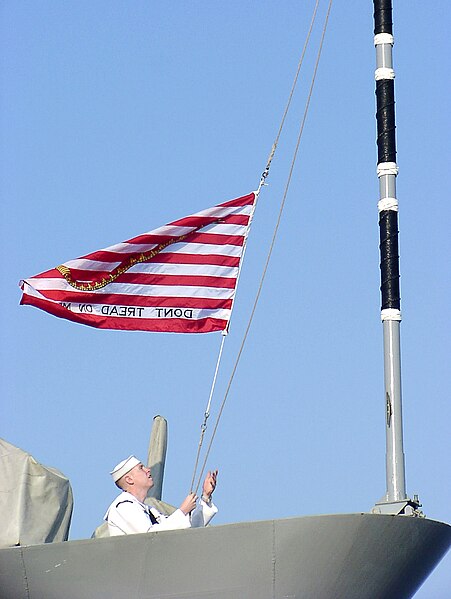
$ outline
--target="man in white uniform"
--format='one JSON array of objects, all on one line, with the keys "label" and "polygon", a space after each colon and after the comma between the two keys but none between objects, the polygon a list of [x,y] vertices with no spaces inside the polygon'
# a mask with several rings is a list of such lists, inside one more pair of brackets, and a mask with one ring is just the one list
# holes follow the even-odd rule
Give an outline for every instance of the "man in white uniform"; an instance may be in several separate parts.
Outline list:
[{"label": "man in white uniform", "polygon": [[216,486],[217,471],[208,472],[203,485],[203,491],[201,500],[193,493],[189,494],[175,512],[168,516],[160,513],[156,508],[148,506],[144,502],[148,491],[154,484],[151,474],[150,468],[145,467],[135,456],[130,456],[115,467],[111,473],[113,481],[123,491],[112,503],[108,509],[104,518],[107,522],[110,536],[177,529],[206,526],[217,512],[217,508],[212,502],[212,494]]}]

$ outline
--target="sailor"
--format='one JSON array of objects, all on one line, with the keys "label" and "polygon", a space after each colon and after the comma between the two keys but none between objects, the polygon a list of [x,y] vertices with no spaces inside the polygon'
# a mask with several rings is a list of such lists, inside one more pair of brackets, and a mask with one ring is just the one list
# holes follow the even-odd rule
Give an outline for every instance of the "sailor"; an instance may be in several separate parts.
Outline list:
[{"label": "sailor", "polygon": [[178,509],[168,516],[159,512],[156,508],[146,505],[144,501],[150,488],[154,485],[150,468],[144,466],[142,462],[132,455],[115,466],[111,474],[116,486],[122,490],[121,494],[113,501],[106,513],[104,518],[107,522],[110,536],[168,530],[181,529],[206,526],[219,509],[212,503],[212,494],[216,486],[217,470],[208,473],[203,484],[203,490],[201,500],[193,492],[187,496]]}]

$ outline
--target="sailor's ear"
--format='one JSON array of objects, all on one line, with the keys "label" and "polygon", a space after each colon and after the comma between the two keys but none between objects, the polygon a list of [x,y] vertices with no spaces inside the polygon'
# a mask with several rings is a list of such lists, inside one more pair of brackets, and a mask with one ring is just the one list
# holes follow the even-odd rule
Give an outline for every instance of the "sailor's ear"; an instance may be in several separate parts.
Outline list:
[{"label": "sailor's ear", "polygon": [[123,478],[124,482],[129,485],[133,485],[134,481],[133,476],[129,475],[131,474],[125,474]]}]

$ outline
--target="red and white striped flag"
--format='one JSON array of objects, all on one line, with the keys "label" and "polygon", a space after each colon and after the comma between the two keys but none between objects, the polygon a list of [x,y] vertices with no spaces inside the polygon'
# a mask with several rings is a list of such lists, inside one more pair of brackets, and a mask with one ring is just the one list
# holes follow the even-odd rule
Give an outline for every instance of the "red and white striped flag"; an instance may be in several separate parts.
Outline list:
[{"label": "red and white striped flag", "polygon": [[256,196],[252,193],[184,218],[124,242],[67,262],[53,269],[21,281],[23,293],[21,303],[35,306],[57,316],[98,328],[160,332],[201,333],[223,330],[227,327],[235,294],[238,272]]}]

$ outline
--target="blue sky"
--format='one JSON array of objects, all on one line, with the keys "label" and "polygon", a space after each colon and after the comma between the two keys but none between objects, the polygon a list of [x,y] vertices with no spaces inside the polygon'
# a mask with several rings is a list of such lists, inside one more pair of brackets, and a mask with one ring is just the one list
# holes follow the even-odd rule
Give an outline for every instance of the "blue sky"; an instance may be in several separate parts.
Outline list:
[{"label": "blue sky", "polygon": [[[163,499],[178,505],[189,489],[201,424],[221,335],[173,335],[101,331],[61,320],[30,307],[20,307],[18,280],[255,189],[277,131],[308,28],[313,2],[251,2],[37,1],[5,0],[1,7],[1,209],[3,272],[2,279],[2,413],[0,435],[71,478],[75,499],[71,538],[89,537],[116,493],[107,471],[131,452],[145,458],[153,415],[162,413],[169,421],[169,443]],[[367,511],[385,492],[385,444],[378,236],[372,2],[350,1],[334,4],[308,119],[277,242],[257,312],[208,463],[219,470],[217,523],[311,514]],[[394,17],[400,219],[403,394],[407,490],[420,495],[427,516],[448,522],[451,495],[449,275],[449,100],[448,3],[438,2],[426,11],[418,4],[396,2]],[[315,55],[312,47],[252,228],[213,406],[210,431],[223,395],[255,296],[291,161]],[[420,599],[446,599],[451,585],[450,554],[415,596]]]}]

